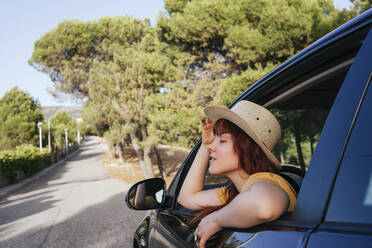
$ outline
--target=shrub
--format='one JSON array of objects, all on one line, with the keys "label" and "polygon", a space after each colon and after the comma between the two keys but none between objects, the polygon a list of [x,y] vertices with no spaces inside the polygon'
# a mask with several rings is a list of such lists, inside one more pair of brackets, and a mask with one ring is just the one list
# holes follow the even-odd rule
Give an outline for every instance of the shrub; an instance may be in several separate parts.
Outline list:
[{"label": "shrub", "polygon": [[5,150],[0,153],[0,163],[2,167],[2,172],[4,176],[8,178],[11,183],[19,179],[20,176],[23,172],[27,177],[42,169],[48,166],[51,162],[51,158],[49,152],[40,152],[38,148],[32,145],[20,145],[22,146],[17,146],[15,150]]}]

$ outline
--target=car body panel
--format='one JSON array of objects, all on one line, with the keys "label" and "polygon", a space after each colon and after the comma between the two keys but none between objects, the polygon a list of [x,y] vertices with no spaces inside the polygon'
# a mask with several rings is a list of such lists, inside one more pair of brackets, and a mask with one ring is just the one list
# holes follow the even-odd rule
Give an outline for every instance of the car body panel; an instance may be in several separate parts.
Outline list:
[{"label": "car body panel", "polygon": [[263,232],[250,233],[234,232],[224,244],[225,245],[220,247],[224,247],[260,248],[273,247],[289,247],[294,247],[298,248],[305,247],[307,238],[310,234],[310,232],[290,231],[261,231]]},{"label": "car body panel", "polygon": [[330,193],[345,144],[353,120],[371,71],[371,63],[366,62],[366,56],[372,53],[371,40],[372,32],[370,31],[351,67],[341,88],[337,96],[324,126],[315,151],[312,158],[298,198],[294,213],[299,221],[320,222],[323,218],[330,194]]},{"label": "car body panel", "polygon": [[345,248],[356,247],[354,248],[372,247],[372,236],[370,235],[357,234],[347,233],[339,233],[321,232],[317,232],[313,234],[307,246],[309,248],[322,248],[322,247],[326,248],[330,247]]},{"label": "car body panel", "polygon": [[185,221],[181,219],[181,217],[166,211],[161,211],[157,217],[157,224],[155,229],[154,238],[154,247],[193,247],[194,236],[193,235],[194,231]]}]

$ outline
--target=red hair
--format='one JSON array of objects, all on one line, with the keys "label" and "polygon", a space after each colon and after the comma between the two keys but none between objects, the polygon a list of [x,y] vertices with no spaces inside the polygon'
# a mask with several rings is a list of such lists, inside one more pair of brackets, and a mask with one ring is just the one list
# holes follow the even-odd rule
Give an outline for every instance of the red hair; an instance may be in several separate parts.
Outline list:
[{"label": "red hair", "polygon": [[[245,171],[249,175],[260,172],[270,172],[277,173],[278,169],[267,157],[263,151],[246,133],[233,123],[225,119],[218,119],[214,125],[213,130],[214,135],[218,136],[226,133],[231,134],[234,148],[234,151],[238,154],[239,160],[239,167]],[[190,222],[190,224],[194,224],[199,221],[205,216],[223,207],[233,200],[234,197],[240,193],[236,188],[234,184],[228,179],[227,184],[225,191],[227,195],[227,201],[223,205],[219,206],[208,207],[196,215]]]}]

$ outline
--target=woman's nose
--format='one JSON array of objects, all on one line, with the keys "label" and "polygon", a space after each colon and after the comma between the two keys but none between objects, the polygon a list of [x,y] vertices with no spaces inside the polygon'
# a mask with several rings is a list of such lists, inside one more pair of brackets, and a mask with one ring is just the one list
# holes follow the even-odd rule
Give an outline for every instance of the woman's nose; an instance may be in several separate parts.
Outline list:
[{"label": "woman's nose", "polygon": [[210,152],[214,152],[215,151],[215,147],[213,146],[214,142],[212,142],[208,147],[208,151]]}]

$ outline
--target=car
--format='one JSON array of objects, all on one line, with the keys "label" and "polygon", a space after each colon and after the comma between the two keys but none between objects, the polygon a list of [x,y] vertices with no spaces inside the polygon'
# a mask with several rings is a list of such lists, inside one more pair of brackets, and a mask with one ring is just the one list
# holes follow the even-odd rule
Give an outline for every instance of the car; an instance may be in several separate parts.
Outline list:
[{"label": "car", "polygon": [[[294,211],[286,213],[277,220],[249,228],[226,228],[212,237],[207,243],[207,247],[283,247],[287,248],[294,247],[372,247],[372,86],[370,87],[372,76],[372,10],[370,9],[317,41],[266,75],[241,94],[229,107],[242,100],[248,100],[269,108],[277,117],[281,125],[283,132],[280,150],[274,152],[286,163],[296,164],[283,166],[282,174],[298,185],[299,193]],[[148,210],[143,220],[134,232],[133,247],[195,247],[193,234],[195,227],[187,224],[197,213],[185,208],[177,202],[178,194],[200,145],[200,140],[192,150],[185,160],[167,190],[164,180],[159,178],[148,179],[137,183],[126,192],[126,202],[131,209]],[[220,182],[213,181],[205,187],[210,188],[221,186]],[[141,203],[148,198],[147,204]]]}]

